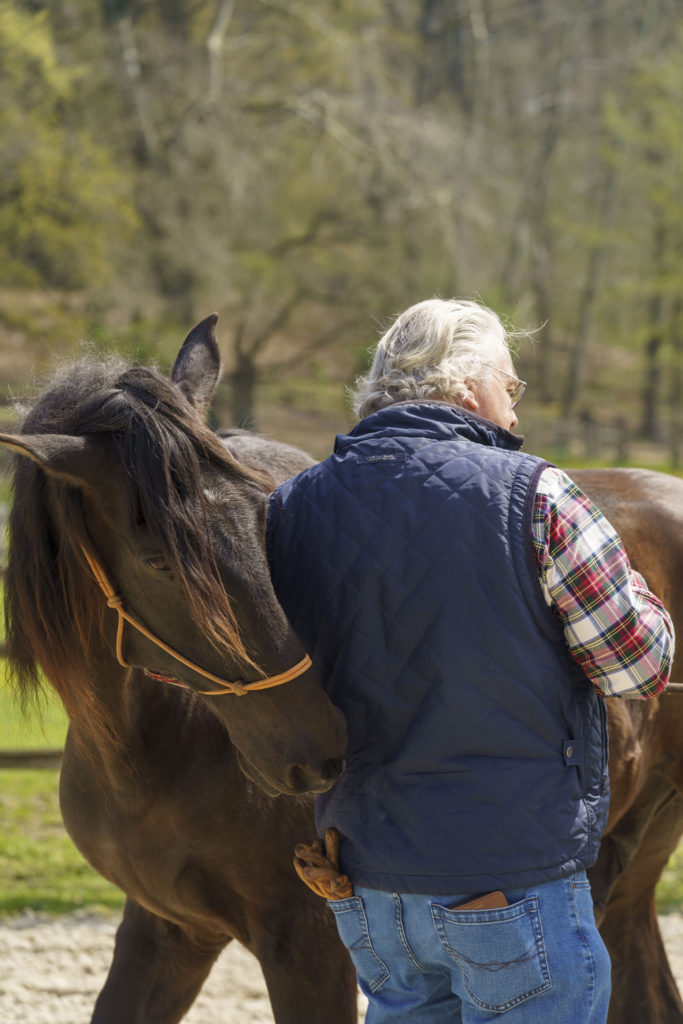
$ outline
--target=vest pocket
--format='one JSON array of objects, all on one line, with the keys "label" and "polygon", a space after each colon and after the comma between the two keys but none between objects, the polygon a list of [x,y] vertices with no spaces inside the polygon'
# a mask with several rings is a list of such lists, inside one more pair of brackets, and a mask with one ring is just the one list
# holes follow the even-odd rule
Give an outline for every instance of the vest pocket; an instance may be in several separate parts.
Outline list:
[{"label": "vest pocket", "polygon": [[385,963],[377,954],[372,946],[362,897],[354,896],[343,900],[328,901],[328,905],[334,914],[337,927],[341,940],[348,950],[358,977],[359,985],[366,995],[376,992],[389,977],[390,973]]},{"label": "vest pocket", "polygon": [[485,911],[457,911],[431,903],[432,918],[438,937],[444,949],[455,960],[462,972],[464,987],[473,1002],[484,1009],[503,1012],[550,988],[552,984],[548,967],[538,907],[537,897],[531,896],[504,908]]}]

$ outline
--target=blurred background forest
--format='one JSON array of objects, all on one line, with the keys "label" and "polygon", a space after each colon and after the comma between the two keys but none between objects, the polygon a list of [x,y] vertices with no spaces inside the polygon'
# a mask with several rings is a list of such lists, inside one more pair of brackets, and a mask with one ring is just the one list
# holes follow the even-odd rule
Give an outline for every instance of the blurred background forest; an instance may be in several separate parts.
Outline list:
[{"label": "blurred background forest", "polygon": [[76,354],[83,339],[167,366],[192,323],[216,309],[227,372],[214,408],[216,424],[247,424],[325,456],[334,432],[352,422],[344,393],[390,316],[429,295],[479,297],[531,335],[519,341],[518,372],[531,383],[519,415],[530,448],[567,465],[597,461],[679,468],[683,461],[683,4],[676,0],[222,0],[0,0],[0,396],[5,402],[55,359]]}]

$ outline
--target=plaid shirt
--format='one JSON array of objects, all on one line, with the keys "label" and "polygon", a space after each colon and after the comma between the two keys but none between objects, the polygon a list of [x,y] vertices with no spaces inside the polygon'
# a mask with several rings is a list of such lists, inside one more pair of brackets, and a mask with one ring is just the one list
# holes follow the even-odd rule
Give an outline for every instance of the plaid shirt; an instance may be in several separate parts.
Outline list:
[{"label": "plaid shirt", "polygon": [[643,577],[632,569],[620,539],[610,523],[571,479],[562,471],[551,467],[541,474],[533,512],[533,539],[541,585],[546,602],[560,618],[571,655],[603,695],[648,698],[660,693],[668,682],[674,650],[674,634],[671,619],[658,598],[649,591]]}]

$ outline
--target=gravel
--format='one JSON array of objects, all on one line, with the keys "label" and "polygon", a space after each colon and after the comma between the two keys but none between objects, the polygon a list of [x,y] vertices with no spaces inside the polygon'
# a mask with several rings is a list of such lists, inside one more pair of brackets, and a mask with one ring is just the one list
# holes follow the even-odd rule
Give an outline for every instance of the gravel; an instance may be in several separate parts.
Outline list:
[{"label": "gravel", "polygon": [[[78,913],[55,919],[47,919],[28,913],[0,923],[0,1021],[9,1024],[88,1024],[96,997],[103,984],[111,959],[116,919]],[[258,962],[242,947],[233,942],[220,957],[197,1000],[184,1019],[184,1024],[224,1024],[228,1020],[246,1024],[272,1024],[273,1019]],[[683,992],[683,912],[660,917],[660,925],[674,975]],[[365,1007],[363,998],[359,996],[359,1022],[363,1022]]]}]

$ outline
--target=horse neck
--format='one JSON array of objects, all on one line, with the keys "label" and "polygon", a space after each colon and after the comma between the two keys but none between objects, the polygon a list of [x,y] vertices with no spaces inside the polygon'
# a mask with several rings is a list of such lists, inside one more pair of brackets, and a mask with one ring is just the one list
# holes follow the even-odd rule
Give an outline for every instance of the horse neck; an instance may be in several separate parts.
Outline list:
[{"label": "horse neck", "polygon": [[[187,728],[197,730],[207,740],[222,728],[211,713],[191,693],[146,678],[142,670],[123,668],[111,657],[95,665],[93,686],[106,705],[117,734],[117,743],[112,745],[104,742],[101,734],[84,715],[72,720],[82,758],[88,764],[93,781],[128,814],[143,814],[151,801],[167,793],[167,779],[169,766],[177,764],[181,749],[186,742]],[[228,738],[226,733],[222,742],[227,749]]]},{"label": "horse neck", "polygon": [[121,666],[113,653],[113,647],[105,646],[99,651],[88,650],[86,658],[89,693],[80,704],[77,700],[70,710],[70,717],[74,732],[87,759],[91,761],[98,775],[106,777],[111,787],[128,786],[145,771],[144,734],[146,725],[154,715],[153,706],[159,700],[159,696],[146,680],[142,671]]}]

